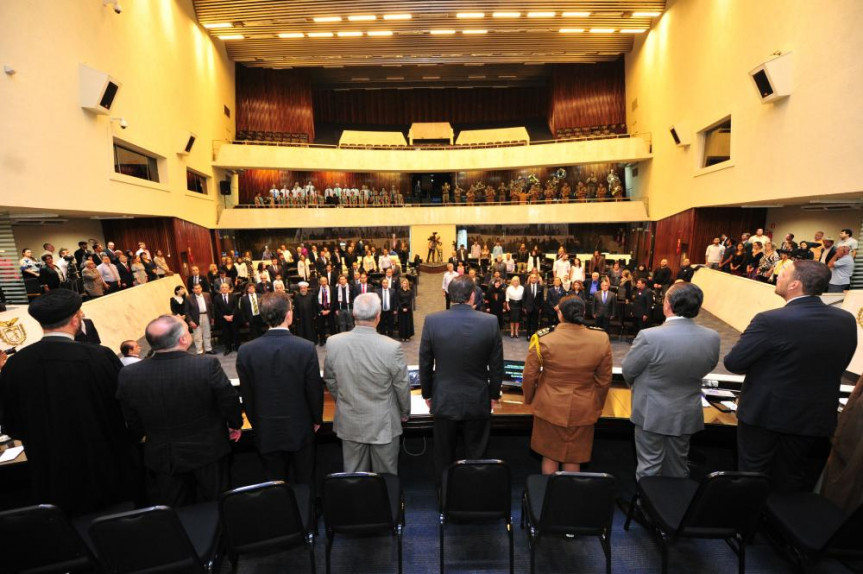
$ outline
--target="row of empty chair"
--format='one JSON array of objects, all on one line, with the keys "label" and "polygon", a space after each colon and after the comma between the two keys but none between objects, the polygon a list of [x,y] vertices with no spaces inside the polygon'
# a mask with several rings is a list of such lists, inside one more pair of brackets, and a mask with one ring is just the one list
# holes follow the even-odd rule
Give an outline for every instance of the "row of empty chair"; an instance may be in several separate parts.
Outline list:
[{"label": "row of empty chair", "polygon": [[[113,573],[150,572],[216,572],[225,554],[236,572],[241,555],[262,555],[303,546],[309,554],[311,572],[315,572],[315,539],[318,521],[309,487],[274,481],[227,491],[219,501],[174,509],[160,506],[96,517],[81,517],[70,522],[56,506],[40,505],[0,513],[0,538],[5,542],[1,572],[63,572],[91,568]],[[646,477],[639,482],[624,528],[628,530],[634,517],[652,532],[661,548],[663,573],[667,571],[669,543],[681,538],[724,539],[738,556],[738,572],[745,572],[745,548],[763,519],[772,525],[801,567],[822,555],[863,557],[859,536],[863,521],[861,508],[849,517],[825,499],[813,493],[785,495],[770,494],[767,476],[758,473],[714,472],[700,481],[684,478]],[[615,478],[609,474],[560,472],[553,475],[529,475],[522,497],[521,527],[527,529],[531,568],[534,572],[536,546],[544,536],[595,536],[600,539],[608,574],[611,570],[611,533],[614,511]],[[397,543],[398,571],[402,573],[402,537],[405,524],[405,501],[398,476],[369,473],[339,473],[326,476],[322,488],[322,503],[326,540],[326,570],[330,572],[332,548],[336,535],[389,534]],[[450,522],[503,522],[508,536],[510,574],[514,572],[511,481],[510,468],[501,460],[466,460],[453,463],[444,474],[440,491],[439,548],[440,572],[445,571],[445,529]]]},{"label": "row of empty chair", "polygon": [[612,124],[584,127],[569,127],[556,129],[556,139],[568,139],[598,137],[608,137],[627,133],[626,123],[619,124]]},{"label": "row of empty chair", "polygon": [[258,143],[291,144],[309,144],[309,135],[306,133],[297,133],[264,131],[238,130],[236,136],[236,140],[241,141],[246,141]]},{"label": "row of empty chair", "polygon": [[432,144],[428,143],[409,145],[393,145],[371,144],[339,144],[340,149],[377,149],[408,150],[423,149],[446,150],[503,147],[524,146],[529,144],[524,141],[506,141],[504,142],[490,142],[466,144]]}]

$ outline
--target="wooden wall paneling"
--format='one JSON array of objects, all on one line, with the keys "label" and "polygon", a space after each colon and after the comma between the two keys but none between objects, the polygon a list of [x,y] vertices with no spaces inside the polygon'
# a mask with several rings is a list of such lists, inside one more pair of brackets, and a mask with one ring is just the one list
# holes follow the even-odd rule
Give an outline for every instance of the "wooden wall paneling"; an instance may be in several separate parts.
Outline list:
[{"label": "wooden wall paneling", "polygon": [[696,208],[691,251],[696,255],[691,261],[702,263],[704,260],[706,247],[716,237],[724,233],[738,241],[742,233],[747,232],[754,234],[757,228],[765,226],[767,215],[767,208],[712,207],[710,208]]},{"label": "wooden wall paneling", "polygon": [[125,251],[137,251],[139,241],[146,243],[148,249],[154,257],[157,249],[160,249],[173,260],[176,251],[173,239],[173,231],[170,224],[170,218],[134,218],[136,219],[102,220],[102,226],[106,242],[113,241],[117,249]]},{"label": "wooden wall paneling", "polygon": [[393,184],[406,195],[411,188],[411,174],[392,172],[361,173],[329,171],[316,172],[281,170],[247,170],[239,176],[239,198],[241,203],[253,203],[254,197],[259,191],[266,196],[274,184],[291,189],[295,182],[303,186],[310,180],[321,191],[338,183],[342,187],[356,187],[360,190],[364,184],[379,189],[384,186],[388,190]]},{"label": "wooden wall paneling", "polygon": [[277,70],[261,68],[249,68],[237,63],[236,70],[236,99],[237,113],[236,129],[308,134],[310,143],[314,141],[314,119],[311,84],[305,72],[301,70]]},{"label": "wooden wall paneling", "polygon": [[557,129],[572,127],[584,127],[626,123],[626,106],[624,72],[624,64],[622,56],[618,61],[605,63],[557,65],[553,68],[548,112],[549,126],[553,135]]},{"label": "wooden wall paneling", "polygon": [[178,218],[173,218],[172,227],[176,253],[169,264],[174,272],[180,272],[185,278],[189,275],[191,265],[198,265],[204,272],[209,265],[215,261],[211,230]]},{"label": "wooden wall paneling", "polygon": [[694,251],[702,251],[701,259],[692,256],[692,237],[695,220],[695,209],[690,209],[655,222],[655,237],[652,255],[650,259],[650,269],[657,268],[662,258],[668,258],[669,265],[675,272],[679,269],[681,257],[688,251],[693,263],[703,263],[703,249],[699,248]]}]

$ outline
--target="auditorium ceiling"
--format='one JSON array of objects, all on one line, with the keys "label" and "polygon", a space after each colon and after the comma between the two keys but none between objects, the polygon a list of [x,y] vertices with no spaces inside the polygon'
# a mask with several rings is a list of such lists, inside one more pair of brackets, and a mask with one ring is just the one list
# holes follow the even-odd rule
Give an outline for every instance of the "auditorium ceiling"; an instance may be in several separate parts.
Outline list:
[{"label": "auditorium ceiling", "polygon": [[356,75],[349,68],[379,68],[387,71],[387,76],[424,79],[428,82],[452,82],[454,77],[485,76],[482,80],[499,80],[505,85],[536,82],[544,64],[605,62],[615,60],[632,49],[634,38],[650,29],[665,8],[665,0],[522,1],[490,0],[428,1],[296,0],[193,0],[198,20],[214,38],[221,38],[231,59],[247,66],[273,68],[315,68],[326,85],[359,83],[370,74]]}]

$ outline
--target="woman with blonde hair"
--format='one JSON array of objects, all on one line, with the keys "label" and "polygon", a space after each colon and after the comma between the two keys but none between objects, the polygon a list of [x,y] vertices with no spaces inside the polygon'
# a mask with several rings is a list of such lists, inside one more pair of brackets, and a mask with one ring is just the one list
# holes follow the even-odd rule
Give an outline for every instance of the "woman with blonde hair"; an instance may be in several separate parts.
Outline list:
[{"label": "woman with blonde hair", "polygon": [[512,278],[510,285],[506,290],[506,295],[505,308],[509,311],[510,325],[510,338],[519,338],[519,329],[521,321],[522,301],[524,293],[524,287],[520,285],[520,280],[517,275]]}]

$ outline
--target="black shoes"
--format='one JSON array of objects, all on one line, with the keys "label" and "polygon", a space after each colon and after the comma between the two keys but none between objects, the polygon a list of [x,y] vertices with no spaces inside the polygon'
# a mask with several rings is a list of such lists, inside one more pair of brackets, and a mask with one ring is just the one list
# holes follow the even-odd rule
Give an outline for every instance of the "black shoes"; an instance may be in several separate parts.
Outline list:
[{"label": "black shoes", "polygon": [[211,349],[211,350],[205,352],[205,354],[210,355],[214,355],[217,353]]}]

